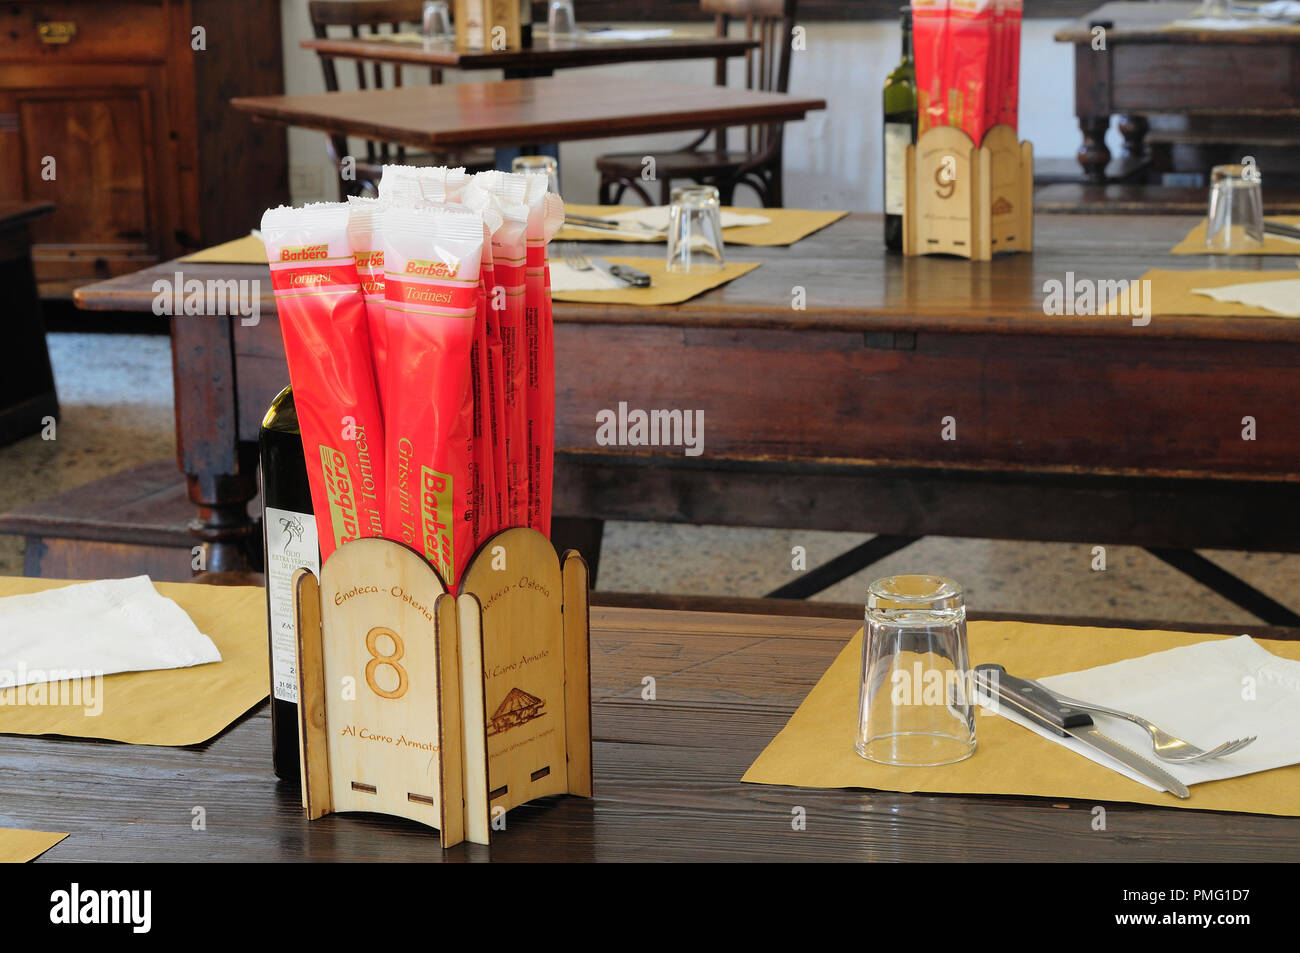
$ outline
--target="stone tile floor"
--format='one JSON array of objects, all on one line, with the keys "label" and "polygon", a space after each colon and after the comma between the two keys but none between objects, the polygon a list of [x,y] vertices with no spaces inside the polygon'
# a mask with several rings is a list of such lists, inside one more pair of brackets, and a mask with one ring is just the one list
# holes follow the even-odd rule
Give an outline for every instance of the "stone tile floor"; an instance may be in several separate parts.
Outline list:
[{"label": "stone tile floor", "polygon": [[[920,570],[948,575],[966,585],[968,606],[983,611],[1249,624],[1254,618],[1135,547],[1107,547],[1105,571],[1093,571],[1092,544],[1043,544],[931,537],[914,544],[825,591],[816,598],[861,604],[870,579],[894,572]],[[169,340],[161,336],[57,333],[48,337],[64,413],[52,441],[35,436],[0,450],[0,512],[63,491],[146,461],[175,456]],[[792,579],[792,548],[804,546],[810,569],[868,538],[865,534],[628,523],[607,524],[599,583],[600,590],[758,596]],[[1207,555],[1277,600],[1300,610],[1300,555],[1212,552]],[[22,540],[0,536],[0,574],[22,573]]]}]

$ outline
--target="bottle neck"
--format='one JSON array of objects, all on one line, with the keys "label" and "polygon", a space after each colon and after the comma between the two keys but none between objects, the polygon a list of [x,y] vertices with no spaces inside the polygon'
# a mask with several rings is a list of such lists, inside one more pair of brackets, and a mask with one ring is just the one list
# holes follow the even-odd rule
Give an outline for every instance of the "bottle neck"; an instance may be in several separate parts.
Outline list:
[{"label": "bottle neck", "polygon": [[908,61],[913,60],[913,41],[912,26],[910,18],[904,18],[902,25],[902,54],[903,60]]}]

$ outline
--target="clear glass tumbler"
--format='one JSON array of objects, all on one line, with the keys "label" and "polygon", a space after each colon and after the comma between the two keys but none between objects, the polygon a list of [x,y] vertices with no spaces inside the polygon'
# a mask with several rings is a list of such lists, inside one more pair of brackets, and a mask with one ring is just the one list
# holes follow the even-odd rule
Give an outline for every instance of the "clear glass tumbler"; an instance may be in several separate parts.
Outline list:
[{"label": "clear glass tumbler", "polygon": [[558,172],[558,162],[554,157],[546,155],[524,155],[513,158],[511,168],[513,173],[536,173],[548,175],[548,191],[559,195]]},{"label": "clear glass tumbler", "polygon": [[422,38],[428,42],[438,42],[453,39],[453,34],[450,22],[450,12],[447,0],[427,0],[423,5],[422,28]]},{"label": "clear glass tumbler", "polygon": [[858,729],[855,744],[858,754],[871,761],[900,766],[934,766],[961,761],[975,752],[975,717],[967,643],[963,590],[957,582],[933,575],[897,575],[875,581],[869,588],[864,635]]},{"label": "clear glass tumbler", "polygon": [[548,36],[553,37],[576,37],[580,32],[577,23],[572,0],[554,0],[549,4],[548,19]]},{"label": "clear glass tumbler", "polygon": [[715,271],[724,267],[724,244],[722,235],[719,193],[716,187],[697,185],[672,189],[667,239],[666,270],[670,272]]},{"label": "clear glass tumbler", "polygon": [[1260,176],[1256,165],[1223,165],[1212,168],[1206,236],[1206,247],[1212,252],[1247,251],[1259,249],[1263,242],[1264,222]]}]

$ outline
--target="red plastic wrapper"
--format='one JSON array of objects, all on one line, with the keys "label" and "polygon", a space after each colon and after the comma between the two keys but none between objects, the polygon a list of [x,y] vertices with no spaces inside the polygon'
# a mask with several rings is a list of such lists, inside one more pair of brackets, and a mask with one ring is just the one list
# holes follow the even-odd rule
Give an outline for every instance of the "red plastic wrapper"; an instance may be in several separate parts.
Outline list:
[{"label": "red plastic wrapper", "polygon": [[529,174],[529,206],[525,319],[528,492],[527,525],[549,537],[552,505],[555,420],[554,338],[547,260],[547,245],[562,225],[564,217],[563,204],[558,195],[546,191],[547,176],[539,174]]},{"label": "red plastic wrapper", "polygon": [[527,178],[522,175],[493,171],[475,174],[472,187],[466,191],[466,200],[477,207],[489,201],[504,219],[492,238],[495,285],[491,297],[493,303],[504,303],[504,309],[494,309],[499,324],[502,428],[502,457],[499,481],[503,491],[503,528],[527,526],[529,501],[527,439],[526,353],[525,349],[528,233],[529,217]]},{"label": "red plastic wrapper", "polygon": [[988,76],[992,34],[992,0],[950,0],[946,54],[948,62],[945,72],[949,89],[948,106],[948,124],[960,127],[977,147],[980,143],[987,128],[985,106],[988,89]]},{"label": "red plastic wrapper", "polygon": [[918,99],[918,137],[932,127],[949,124],[947,94],[950,84],[945,73],[948,60],[946,49],[949,0],[912,0],[915,69]]},{"label": "red plastic wrapper", "polygon": [[1005,0],[992,0],[991,11],[990,45],[987,72],[987,88],[984,100],[984,127],[986,131],[1001,122],[1004,101],[1005,19]]},{"label": "red plastic wrapper", "polygon": [[1023,14],[1023,0],[1005,0],[1004,46],[1005,52],[1002,68],[1002,108],[1000,122],[1009,126],[1014,130],[1018,129],[1018,112],[1020,61],[1021,22]]},{"label": "red plastic wrapper", "polygon": [[385,535],[411,545],[425,556],[449,586],[454,586],[474,552],[477,526],[472,354],[478,323],[483,317],[480,278],[484,224],[479,213],[449,205],[441,208],[385,208],[379,216],[385,258],[386,328],[389,351],[385,421],[387,430]]},{"label": "red plastic wrapper", "polygon": [[383,535],[384,467],[385,434],[373,372],[366,308],[348,235],[349,211],[345,204],[325,203],[297,209],[282,207],[265,212],[261,225],[302,436],[322,558],[326,559],[339,545],[360,537]]},{"label": "red plastic wrapper", "polygon": [[349,220],[348,234],[365,303],[373,364],[381,411],[384,405],[384,390],[386,383],[387,342],[384,333],[385,302],[383,252],[378,230],[377,217],[380,206],[376,200],[362,197],[348,197]]}]

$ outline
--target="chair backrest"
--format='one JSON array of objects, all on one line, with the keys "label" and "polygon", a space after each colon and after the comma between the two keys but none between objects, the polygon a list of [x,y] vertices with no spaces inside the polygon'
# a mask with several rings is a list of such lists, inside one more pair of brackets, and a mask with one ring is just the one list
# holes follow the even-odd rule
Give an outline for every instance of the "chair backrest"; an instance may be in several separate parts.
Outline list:
[{"label": "chair backrest", "polygon": [[[404,24],[419,24],[422,19],[423,0],[311,0],[308,5],[309,15],[316,39],[328,39],[328,27],[346,26],[354,39],[365,39],[363,28],[368,27],[369,36],[382,33],[381,26],[388,25],[392,32],[399,32]],[[383,65],[376,61],[372,63],[371,79],[368,85],[364,60],[356,59],[355,65],[359,89],[384,88]],[[334,57],[320,55],[326,91],[333,92],[340,90]],[[371,162],[390,160],[390,145],[366,140],[367,159]],[[346,137],[332,136],[331,141],[337,163],[347,151]],[[402,86],[402,74],[400,66],[393,66],[394,86]],[[399,162],[405,159],[405,147],[397,147],[396,154]]]},{"label": "chair backrest", "polygon": [[[745,88],[762,91],[785,93],[788,89],[797,0],[701,0],[701,10],[715,15],[715,34],[728,37],[732,20],[743,20],[745,38],[758,41],[758,47],[745,53]],[[780,151],[783,123],[746,127],[746,150],[751,153],[773,154]],[[726,85],[727,60],[718,59],[715,70],[716,85]],[[725,130],[718,130],[718,148],[723,149]]]}]

